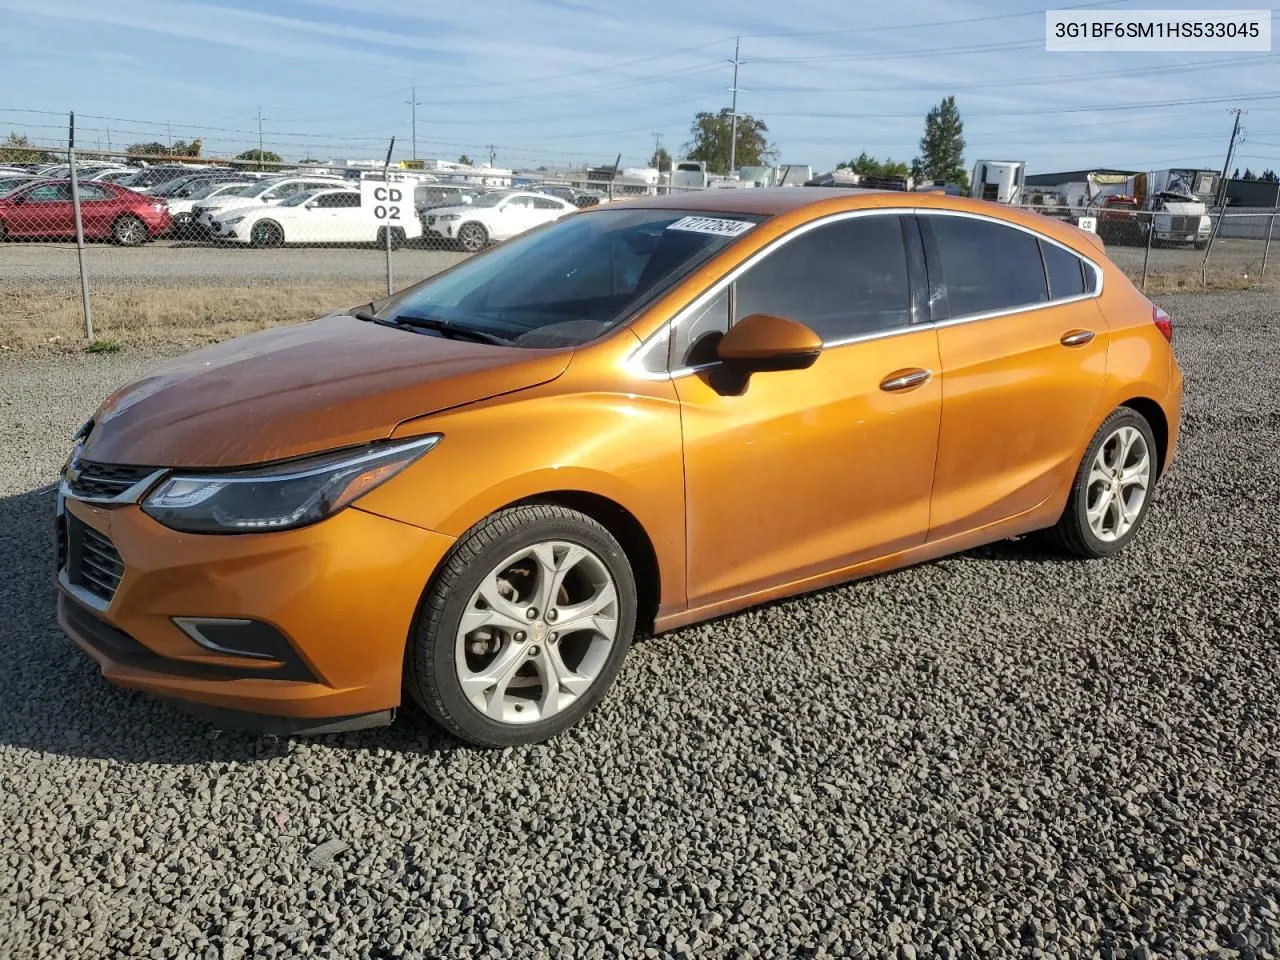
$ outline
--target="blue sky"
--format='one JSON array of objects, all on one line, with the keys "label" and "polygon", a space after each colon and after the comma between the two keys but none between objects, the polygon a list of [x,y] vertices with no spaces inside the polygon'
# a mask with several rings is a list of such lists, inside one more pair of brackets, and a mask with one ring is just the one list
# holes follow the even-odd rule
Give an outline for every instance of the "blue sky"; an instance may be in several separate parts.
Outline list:
[{"label": "blue sky", "polygon": [[[524,165],[647,161],[657,135],[677,155],[694,113],[728,105],[735,35],[742,37],[739,109],[765,120],[784,160],[826,169],[862,150],[907,161],[916,152],[926,111],[944,95],[956,95],[969,140],[965,159],[1026,159],[1033,172],[1089,167],[1221,166],[1234,105],[1248,109],[1237,165],[1280,169],[1280,53],[1048,53],[1044,48],[1044,9],[1018,0],[997,4],[950,0],[908,0],[878,5],[820,0],[647,0],[643,5],[594,0],[0,0],[0,136],[14,129],[43,142],[64,136],[64,110],[77,110],[85,146],[202,137],[206,154],[230,155],[257,144],[257,113],[262,112],[265,145],[288,158],[379,157],[395,135],[397,157],[410,156],[410,87],[417,86],[417,156],[485,156],[491,143],[501,165]],[[1161,0],[1163,9],[1208,7],[1211,0]],[[1141,0],[1095,4],[1108,9],[1157,7]]]}]

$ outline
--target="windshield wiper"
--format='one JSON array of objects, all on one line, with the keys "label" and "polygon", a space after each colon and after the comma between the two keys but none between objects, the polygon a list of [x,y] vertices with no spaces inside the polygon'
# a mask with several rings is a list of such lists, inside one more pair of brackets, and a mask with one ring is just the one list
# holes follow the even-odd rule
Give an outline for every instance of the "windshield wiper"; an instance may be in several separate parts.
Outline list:
[{"label": "windshield wiper", "polygon": [[367,312],[359,311],[352,315],[363,321],[377,323],[385,326],[432,330],[451,338],[467,338],[480,342],[501,346],[509,346],[512,341],[499,335],[467,326],[462,326],[437,318],[409,316],[397,316],[394,320],[381,318]]}]

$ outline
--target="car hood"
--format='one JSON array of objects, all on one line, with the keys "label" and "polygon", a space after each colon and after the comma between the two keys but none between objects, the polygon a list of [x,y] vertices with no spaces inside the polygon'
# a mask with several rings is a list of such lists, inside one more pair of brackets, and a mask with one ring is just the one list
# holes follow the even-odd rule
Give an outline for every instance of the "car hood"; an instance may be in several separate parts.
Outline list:
[{"label": "car hood", "polygon": [[482,207],[478,208],[468,205],[454,205],[452,206],[429,208],[423,212],[428,216],[435,216],[455,214],[464,215],[473,214],[477,214],[491,208]]},{"label": "car hood", "polygon": [[403,421],[552,381],[567,369],[572,350],[538,350],[468,342],[389,328],[339,314],[300,324],[281,327],[211,346],[163,365],[109,397],[95,414],[95,425],[81,454],[90,461],[136,465],[214,468],[261,463],[386,438]]}]

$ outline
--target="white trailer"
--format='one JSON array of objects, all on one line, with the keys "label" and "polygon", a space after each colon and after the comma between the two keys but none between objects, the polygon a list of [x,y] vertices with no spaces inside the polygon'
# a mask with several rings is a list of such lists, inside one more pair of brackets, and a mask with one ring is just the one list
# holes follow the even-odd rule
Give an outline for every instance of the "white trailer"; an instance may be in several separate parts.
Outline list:
[{"label": "white trailer", "polygon": [[1024,202],[1026,170],[1026,163],[1022,161],[1001,161],[979,160],[975,165],[971,182],[971,197],[1004,204],[1019,204]]}]

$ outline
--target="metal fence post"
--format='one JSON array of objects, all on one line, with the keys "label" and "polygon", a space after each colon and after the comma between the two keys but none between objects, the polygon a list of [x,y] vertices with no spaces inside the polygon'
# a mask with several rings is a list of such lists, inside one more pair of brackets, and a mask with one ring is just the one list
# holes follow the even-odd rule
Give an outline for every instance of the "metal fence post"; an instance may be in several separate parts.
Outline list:
[{"label": "metal fence post", "polygon": [[1207,287],[1207,266],[1213,246],[1226,214],[1224,205],[1219,212],[1217,221],[1213,224],[1209,240],[1206,245],[1205,254],[1202,263],[1201,280],[1202,278],[1202,288]]},{"label": "metal fence post", "polygon": [[1267,233],[1259,277],[1260,282],[1265,281],[1266,271],[1269,256],[1269,252],[1277,214],[1275,210],[1269,217]]},{"label": "metal fence post", "polygon": [[69,113],[68,156],[77,251],[81,288],[82,305],[86,338],[91,345],[94,341],[94,336],[88,277],[85,260],[85,249],[75,150],[75,123],[74,110]]},{"label": "metal fence post", "polygon": [[[1145,294],[1147,288],[1148,268],[1149,260],[1154,234],[1154,214],[1152,214],[1147,224],[1147,239],[1143,264],[1141,288]],[[1142,214],[1140,210],[1139,217],[1140,219]]]},{"label": "metal fence post", "polygon": [[[388,221],[383,227],[385,249],[387,296],[391,297],[394,292],[391,234],[392,228]],[[389,187],[390,183],[389,174],[389,167],[396,138],[392,137],[389,146],[384,166],[384,183]],[[416,207],[413,212],[416,216]]]}]

